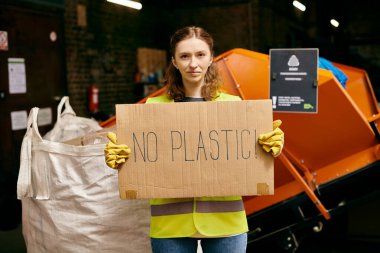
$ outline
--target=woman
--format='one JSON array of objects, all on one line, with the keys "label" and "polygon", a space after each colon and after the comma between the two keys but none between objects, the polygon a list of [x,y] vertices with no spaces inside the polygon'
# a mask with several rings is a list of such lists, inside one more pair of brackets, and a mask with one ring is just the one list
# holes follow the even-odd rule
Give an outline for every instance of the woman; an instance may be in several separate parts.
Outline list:
[{"label": "woman", "polygon": [[[169,253],[173,252],[180,253],[197,253],[197,241],[201,240],[202,249],[204,253],[215,253],[226,252],[241,253],[246,252],[247,236],[248,227],[243,202],[241,196],[230,196],[226,197],[203,197],[180,199],[151,199],[151,229],[150,234],[153,253]],[[221,83],[218,76],[216,67],[213,63],[213,39],[205,30],[199,27],[186,27],[175,32],[170,41],[172,57],[166,74],[167,86],[167,95],[147,99],[147,103],[159,103],[205,101],[234,101],[241,99],[236,96],[229,95],[220,91]],[[110,142],[105,149],[107,164],[112,168],[116,168],[128,158],[130,150],[126,145],[117,145],[115,134],[110,134]],[[283,144],[283,133],[277,126],[275,131],[262,135],[263,147],[266,151],[270,151],[275,155],[280,154]]]}]

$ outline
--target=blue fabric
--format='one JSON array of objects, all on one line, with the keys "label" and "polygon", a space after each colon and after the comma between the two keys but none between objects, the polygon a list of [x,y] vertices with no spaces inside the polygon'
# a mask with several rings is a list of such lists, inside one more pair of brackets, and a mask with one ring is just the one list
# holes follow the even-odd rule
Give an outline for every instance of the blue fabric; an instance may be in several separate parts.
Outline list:
[{"label": "blue fabric", "polygon": [[238,235],[229,237],[219,238],[199,238],[201,239],[193,238],[151,238],[152,249],[153,253],[197,253],[198,240],[200,239],[203,253],[245,253],[247,244],[247,233]]},{"label": "blue fabric", "polygon": [[346,83],[348,79],[346,75],[336,67],[328,60],[322,57],[319,57],[319,67],[328,70],[330,70],[342,85],[345,89],[346,87]]}]

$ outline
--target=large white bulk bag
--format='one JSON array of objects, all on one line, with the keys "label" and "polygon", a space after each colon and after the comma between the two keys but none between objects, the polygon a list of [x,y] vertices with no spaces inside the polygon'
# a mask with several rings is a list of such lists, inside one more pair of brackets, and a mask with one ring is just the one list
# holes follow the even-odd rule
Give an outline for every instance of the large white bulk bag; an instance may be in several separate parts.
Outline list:
[{"label": "large white bulk bag", "polygon": [[33,108],[29,114],[27,131],[22,142],[20,170],[17,187],[18,198],[22,201],[22,215],[23,235],[29,253],[50,253],[61,252],[65,253],[108,252],[129,252],[133,253],[146,252],[151,252],[149,234],[150,207],[147,200],[120,200],[118,193],[118,185],[117,172],[107,167],[104,161],[104,144],[77,146],[42,139],[38,130],[37,121],[38,108]]}]

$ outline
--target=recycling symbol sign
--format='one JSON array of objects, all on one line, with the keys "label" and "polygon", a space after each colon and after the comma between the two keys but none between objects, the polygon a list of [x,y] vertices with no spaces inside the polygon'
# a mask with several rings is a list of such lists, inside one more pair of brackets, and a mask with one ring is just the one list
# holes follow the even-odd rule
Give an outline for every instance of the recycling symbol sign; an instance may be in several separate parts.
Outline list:
[{"label": "recycling symbol sign", "polygon": [[273,111],[282,112],[294,112],[317,113],[318,77],[318,49],[310,49],[270,49],[270,95],[272,102]]}]

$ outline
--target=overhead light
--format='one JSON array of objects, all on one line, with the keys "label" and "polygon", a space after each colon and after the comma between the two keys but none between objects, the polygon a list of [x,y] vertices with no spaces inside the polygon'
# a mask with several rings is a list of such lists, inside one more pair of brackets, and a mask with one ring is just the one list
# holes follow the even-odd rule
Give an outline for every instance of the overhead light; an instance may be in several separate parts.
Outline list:
[{"label": "overhead light", "polygon": [[306,6],[300,2],[295,0],[294,2],[293,0],[293,6],[304,12],[306,10]]},{"label": "overhead light", "polygon": [[121,5],[132,8],[139,10],[142,8],[142,4],[138,2],[129,0],[107,0],[107,2],[109,2]]},{"label": "overhead light", "polygon": [[339,26],[339,22],[337,20],[333,19],[330,20],[331,25],[335,26],[333,27],[338,27]]}]

